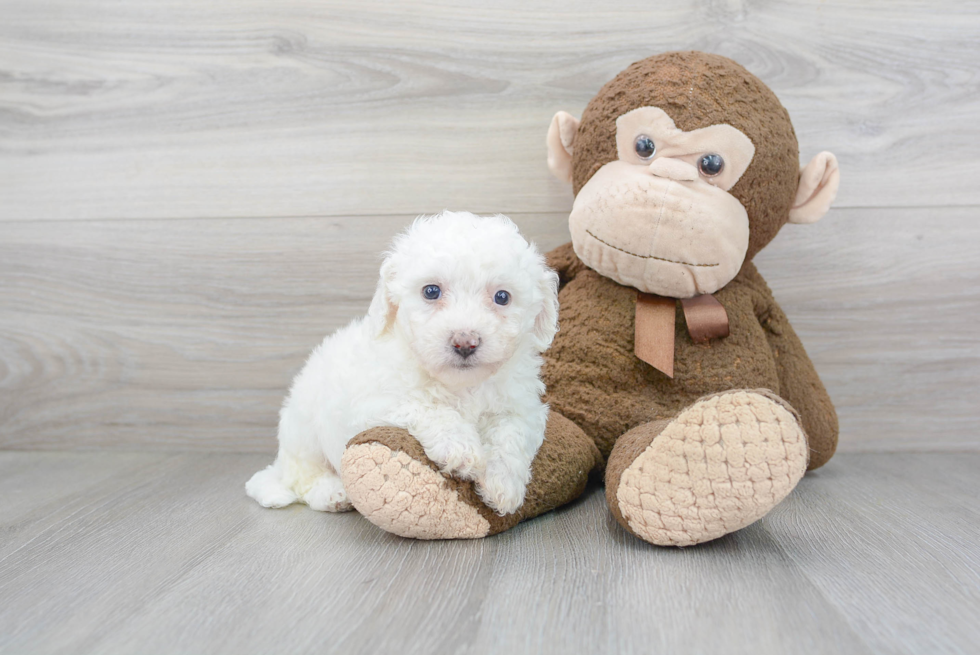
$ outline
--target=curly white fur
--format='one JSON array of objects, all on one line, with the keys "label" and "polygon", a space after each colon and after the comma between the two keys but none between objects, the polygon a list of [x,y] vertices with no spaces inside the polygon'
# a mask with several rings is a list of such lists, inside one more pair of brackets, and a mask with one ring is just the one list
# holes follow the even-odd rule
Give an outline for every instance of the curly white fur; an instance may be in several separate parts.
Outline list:
[{"label": "curly white fur", "polygon": [[[246,485],[247,494],[266,507],[280,507],[299,501],[321,511],[343,511],[351,508],[338,473],[347,441],[368,428],[385,425],[405,428],[421,443],[428,457],[446,473],[474,481],[483,501],[501,515],[515,512],[523,503],[531,463],[543,440],[548,409],[540,400],[545,388],[539,377],[541,358],[557,331],[557,277],[534,246],[525,241],[514,224],[504,216],[480,217],[464,212],[447,212],[431,217],[419,217],[408,230],[396,238],[381,267],[380,279],[367,316],[330,335],[316,348],[294,382],[280,414],[278,456],[273,464],[253,476]],[[426,299],[422,290],[433,284],[440,288],[438,299]],[[460,334],[476,350],[464,357],[460,350]],[[499,290],[510,294],[506,305],[494,301]]]}]

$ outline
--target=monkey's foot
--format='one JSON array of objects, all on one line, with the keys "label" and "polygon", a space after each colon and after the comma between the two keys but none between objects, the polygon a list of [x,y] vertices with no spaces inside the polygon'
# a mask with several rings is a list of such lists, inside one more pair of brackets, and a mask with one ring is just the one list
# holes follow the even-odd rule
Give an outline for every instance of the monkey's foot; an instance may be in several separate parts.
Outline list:
[{"label": "monkey's foot", "polygon": [[445,476],[438,471],[438,467],[426,457],[421,446],[407,431],[395,428],[375,428],[360,435],[350,442],[343,455],[341,470],[344,486],[355,509],[378,527],[400,536],[421,539],[479,538],[490,534],[490,524],[473,503],[463,499],[468,496],[462,489],[469,484]]},{"label": "monkey's foot", "polygon": [[445,476],[425,454],[421,445],[406,430],[389,427],[372,428],[358,435],[349,442],[342,459],[341,474],[347,494],[355,509],[380,528],[400,536],[421,539],[455,539],[484,537],[510,529],[521,521],[541,514],[571,501],[584,491],[590,472],[601,465],[601,456],[594,444],[579,428],[556,412],[551,412],[544,441],[532,463],[531,480],[526,489],[524,504],[514,513],[501,517],[482,502],[472,482]]},{"label": "monkey's foot", "polygon": [[794,409],[768,390],[736,390],[702,398],[673,419],[641,425],[620,437],[608,461],[606,477],[607,502],[619,522],[633,534],[655,545],[686,546],[710,541],[746,526],[763,517],[789,494],[806,472],[808,457],[806,438]]}]

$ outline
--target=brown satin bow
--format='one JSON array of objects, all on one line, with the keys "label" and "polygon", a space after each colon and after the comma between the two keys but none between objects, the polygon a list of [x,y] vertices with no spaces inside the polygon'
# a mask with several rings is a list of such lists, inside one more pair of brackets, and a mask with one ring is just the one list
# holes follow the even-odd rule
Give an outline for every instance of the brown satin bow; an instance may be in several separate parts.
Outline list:
[{"label": "brown satin bow", "polygon": [[[639,358],[672,378],[674,359],[675,311],[676,299],[638,292],[635,316],[635,353]],[[727,312],[718,300],[708,293],[693,298],[681,299],[681,303],[690,336],[695,343],[706,343],[713,338],[727,337],[730,333]]]}]

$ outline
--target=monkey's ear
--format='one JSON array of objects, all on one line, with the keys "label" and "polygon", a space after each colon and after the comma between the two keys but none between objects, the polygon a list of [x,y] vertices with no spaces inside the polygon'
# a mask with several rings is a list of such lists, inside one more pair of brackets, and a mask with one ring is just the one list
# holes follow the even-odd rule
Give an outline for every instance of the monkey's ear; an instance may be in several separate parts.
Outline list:
[{"label": "monkey's ear", "polygon": [[824,151],[818,154],[805,166],[801,168],[800,181],[795,200],[789,214],[789,223],[804,224],[814,223],[825,215],[836,197],[839,186],[839,169],[836,157],[832,153]]},{"label": "monkey's ear", "polygon": [[549,128],[547,136],[548,158],[548,165],[550,170],[558,179],[570,184],[572,180],[572,156],[574,143],[580,121],[566,112],[560,111],[555,114]]},{"label": "monkey's ear", "polygon": [[398,307],[391,296],[389,288],[389,284],[393,276],[393,265],[390,259],[386,259],[382,265],[378,283],[368,311],[367,319],[371,327],[371,331],[374,337],[380,337],[392,327],[396,316]]}]

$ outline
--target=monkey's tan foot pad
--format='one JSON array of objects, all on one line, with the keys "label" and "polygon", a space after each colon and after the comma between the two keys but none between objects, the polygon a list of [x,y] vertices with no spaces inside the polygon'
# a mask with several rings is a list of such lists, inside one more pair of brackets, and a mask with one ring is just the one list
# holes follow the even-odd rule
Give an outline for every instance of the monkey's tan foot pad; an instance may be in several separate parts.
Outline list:
[{"label": "monkey's tan foot pad", "polygon": [[787,403],[770,392],[741,390],[704,397],[668,423],[623,471],[615,493],[624,526],[643,539],[657,545],[687,546],[712,540],[751,524],[765,515],[789,494],[805,473],[808,461],[807,442],[795,412]]},{"label": "monkey's tan foot pad", "polygon": [[342,458],[342,475],[344,486],[355,509],[371,522],[384,530],[400,536],[419,539],[446,539],[479,538],[489,535],[491,525],[476,507],[463,501],[456,489],[459,482],[448,479],[434,469],[403,451],[397,450],[378,442],[349,444]]}]

